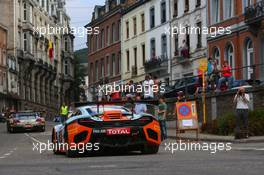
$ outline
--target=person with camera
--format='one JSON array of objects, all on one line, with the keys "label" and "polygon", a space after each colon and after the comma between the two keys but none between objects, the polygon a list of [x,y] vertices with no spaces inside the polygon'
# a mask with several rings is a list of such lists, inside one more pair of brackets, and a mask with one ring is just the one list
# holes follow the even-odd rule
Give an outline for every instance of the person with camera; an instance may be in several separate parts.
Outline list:
[{"label": "person with camera", "polygon": [[[236,95],[235,94],[234,102],[236,110],[236,122],[235,135],[235,139],[248,138],[248,121],[249,107],[250,99],[249,94],[247,94],[245,93],[245,89],[244,87],[240,87]],[[240,127],[241,121],[242,121],[244,129],[242,133]]]}]

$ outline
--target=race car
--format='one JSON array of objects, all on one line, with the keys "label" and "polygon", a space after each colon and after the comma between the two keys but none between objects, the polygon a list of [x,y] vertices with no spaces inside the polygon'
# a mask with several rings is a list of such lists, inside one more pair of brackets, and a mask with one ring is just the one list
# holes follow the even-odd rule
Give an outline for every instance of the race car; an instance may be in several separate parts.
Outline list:
[{"label": "race car", "polygon": [[19,112],[11,113],[7,120],[7,131],[11,133],[13,133],[17,131],[39,131],[44,132],[45,130],[45,119],[41,116],[40,112],[26,111],[21,111]]},{"label": "race car", "polygon": [[[55,154],[60,153],[65,153],[69,157],[75,157],[83,153],[90,153],[107,149],[121,149],[129,151],[140,151],[144,154],[154,154],[158,152],[161,141],[161,131],[159,122],[150,114],[142,114],[138,115],[133,113],[123,106],[109,105],[97,106],[99,105],[89,105],[85,106],[79,107],[70,115],[70,118],[63,124],[56,125],[53,129],[52,133],[53,151]],[[83,148],[89,144],[89,148],[94,148],[85,150]]]}]

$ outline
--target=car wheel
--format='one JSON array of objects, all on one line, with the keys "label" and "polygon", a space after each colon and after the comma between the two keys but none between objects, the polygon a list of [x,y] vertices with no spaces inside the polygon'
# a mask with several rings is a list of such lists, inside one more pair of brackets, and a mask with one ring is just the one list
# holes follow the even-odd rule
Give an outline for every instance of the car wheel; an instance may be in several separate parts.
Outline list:
[{"label": "car wheel", "polygon": [[54,155],[55,154],[59,154],[58,144],[56,140],[56,135],[54,129],[52,132],[52,136],[53,150]]},{"label": "car wheel", "polygon": [[159,145],[154,145],[156,146],[150,145],[144,145],[141,151],[143,155],[144,154],[154,154],[158,153],[159,149]]},{"label": "car wheel", "polygon": [[74,158],[78,156],[78,150],[72,150],[70,149],[70,145],[68,139],[67,132],[65,132],[65,143],[67,143],[68,147],[67,145],[66,152],[66,156],[70,158]]},{"label": "car wheel", "polygon": [[7,132],[11,133],[10,132],[10,128],[8,124],[7,126]]},{"label": "car wheel", "polygon": [[15,128],[14,127],[10,127],[10,133],[15,133]]},{"label": "car wheel", "polygon": [[45,132],[45,126],[42,126],[41,131],[41,132]]}]

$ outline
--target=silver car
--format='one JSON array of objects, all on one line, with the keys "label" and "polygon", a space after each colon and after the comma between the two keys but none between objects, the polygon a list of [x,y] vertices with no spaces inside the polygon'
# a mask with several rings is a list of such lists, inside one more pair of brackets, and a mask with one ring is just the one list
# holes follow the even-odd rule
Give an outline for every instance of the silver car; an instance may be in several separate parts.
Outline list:
[{"label": "silver car", "polygon": [[7,131],[12,133],[18,131],[39,131],[44,132],[45,130],[45,119],[42,117],[40,112],[24,111],[22,112],[12,113],[9,117],[7,121]]}]

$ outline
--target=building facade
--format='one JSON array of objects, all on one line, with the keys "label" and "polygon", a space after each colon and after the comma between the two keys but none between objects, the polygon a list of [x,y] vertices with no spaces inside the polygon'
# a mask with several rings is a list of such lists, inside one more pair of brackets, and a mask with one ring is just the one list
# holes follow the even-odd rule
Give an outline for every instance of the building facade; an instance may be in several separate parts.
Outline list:
[{"label": "building facade", "polygon": [[164,0],[161,1],[157,0],[149,1],[147,0],[142,0],[144,1],[139,1],[125,11],[122,17],[122,34],[121,38],[122,56],[122,75],[122,79],[127,81],[132,79],[137,82],[144,80],[146,74],[150,74],[153,78],[155,76],[161,80],[165,80],[169,78],[169,74],[170,46],[170,35],[166,33],[166,28],[170,28],[170,0]]},{"label": "building facade", "polygon": [[[9,35],[8,36],[8,46],[7,59],[9,68],[8,77],[8,87],[9,93],[15,95],[16,109],[27,109],[44,110],[48,113],[55,113],[62,102],[69,103],[73,95],[71,91],[71,84],[73,81],[73,41],[74,37],[68,32],[55,32],[50,29],[64,29],[63,31],[70,30],[70,18],[67,16],[65,8],[65,0],[18,0],[11,2],[8,0],[3,0],[6,2],[1,2],[0,11],[6,14],[4,18],[5,22],[8,26]],[[8,8],[8,12],[4,10]]]},{"label": "building facade", "polygon": [[6,27],[2,24],[1,25],[1,20],[0,23],[0,112],[3,110],[6,105],[7,99],[7,65],[6,61],[7,43],[7,31]]},{"label": "building facade", "polygon": [[172,0],[171,11],[171,17],[172,19],[170,32],[172,33],[171,38],[172,47],[171,52],[172,58],[172,72],[171,76],[173,80],[181,79],[182,78],[197,75],[197,70],[199,67],[199,60],[207,56],[207,35],[202,33],[202,29],[207,27],[207,0]]},{"label": "building facade", "polygon": [[84,27],[89,28],[96,28],[100,31],[87,36],[87,42],[88,49],[89,79],[89,88],[92,94],[95,94],[98,85],[106,84],[108,83],[117,82],[121,80],[121,44],[120,40],[121,32],[121,22],[122,10],[127,7],[135,1],[132,0],[107,0],[104,6],[95,6],[91,22]]},{"label": "building facade", "polygon": [[220,64],[227,60],[233,69],[237,69],[233,73],[236,79],[257,79],[264,80],[264,51],[263,53],[264,47],[263,22],[264,13],[260,10],[264,8],[264,1],[262,0],[208,0],[208,21],[210,26],[220,27],[219,26],[231,28],[232,33],[227,35],[220,35],[214,38],[210,37],[208,39],[208,51],[210,56],[214,58],[219,60]]}]

